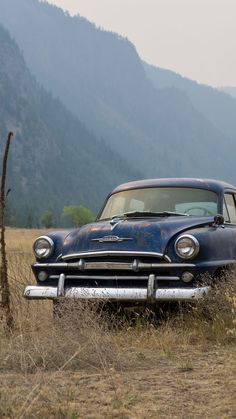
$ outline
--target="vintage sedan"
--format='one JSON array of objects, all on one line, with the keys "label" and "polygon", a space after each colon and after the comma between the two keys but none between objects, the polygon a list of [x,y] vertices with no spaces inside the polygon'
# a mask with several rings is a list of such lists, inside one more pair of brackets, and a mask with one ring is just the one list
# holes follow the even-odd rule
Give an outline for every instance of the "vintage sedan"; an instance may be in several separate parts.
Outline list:
[{"label": "vintage sedan", "polygon": [[129,303],[153,303],[161,301],[189,301],[203,297],[208,293],[216,278],[220,278],[221,272],[236,263],[236,187],[220,181],[204,179],[156,179],[131,182],[117,187],[108,197],[95,222],[71,231],[59,231],[37,238],[33,246],[36,262],[32,267],[37,284],[25,287],[24,296],[29,299],[51,299],[57,301],[62,298],[93,299]]}]

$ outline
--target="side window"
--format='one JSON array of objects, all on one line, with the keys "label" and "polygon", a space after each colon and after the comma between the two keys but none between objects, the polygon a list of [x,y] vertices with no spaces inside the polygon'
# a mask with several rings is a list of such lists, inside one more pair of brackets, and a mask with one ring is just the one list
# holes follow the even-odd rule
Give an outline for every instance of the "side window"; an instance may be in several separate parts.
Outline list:
[{"label": "side window", "polygon": [[[236,224],[236,210],[234,197],[233,195],[228,193],[229,194],[225,194],[225,200],[227,211],[229,215],[229,219],[231,223]],[[227,222],[227,217],[226,220]]]},{"label": "side window", "polygon": [[223,210],[223,215],[225,222],[230,222],[229,216],[226,206],[225,199],[224,197]]}]

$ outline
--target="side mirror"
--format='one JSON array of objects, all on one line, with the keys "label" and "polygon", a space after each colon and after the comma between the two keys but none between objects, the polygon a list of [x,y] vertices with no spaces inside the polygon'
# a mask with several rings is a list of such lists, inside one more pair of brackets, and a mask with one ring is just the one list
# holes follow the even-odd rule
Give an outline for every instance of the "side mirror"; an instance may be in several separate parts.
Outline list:
[{"label": "side mirror", "polygon": [[223,215],[219,214],[218,214],[214,216],[214,220],[213,225],[214,226],[216,227],[224,224],[224,219]]}]

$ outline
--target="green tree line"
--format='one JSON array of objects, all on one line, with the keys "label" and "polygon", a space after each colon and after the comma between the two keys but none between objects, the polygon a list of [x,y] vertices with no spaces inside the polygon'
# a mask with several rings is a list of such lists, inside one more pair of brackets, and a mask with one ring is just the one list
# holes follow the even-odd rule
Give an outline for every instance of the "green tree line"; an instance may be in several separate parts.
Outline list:
[{"label": "green tree line", "polygon": [[[94,221],[95,217],[91,210],[81,205],[74,205],[70,206],[64,206],[61,216],[63,222],[58,225],[64,224],[63,220],[69,227],[79,227],[83,225]],[[58,226],[57,218],[54,213],[50,210],[46,210],[41,214],[40,221],[39,225],[46,228],[50,228]]]}]

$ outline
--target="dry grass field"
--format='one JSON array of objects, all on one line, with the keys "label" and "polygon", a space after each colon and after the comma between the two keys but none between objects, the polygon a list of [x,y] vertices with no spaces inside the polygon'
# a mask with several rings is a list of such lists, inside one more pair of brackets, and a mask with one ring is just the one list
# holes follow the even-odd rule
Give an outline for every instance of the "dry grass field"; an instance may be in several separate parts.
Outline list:
[{"label": "dry grass field", "polygon": [[24,285],[34,283],[30,268],[33,257],[31,250],[32,240],[42,233],[37,230],[19,230],[7,229],[7,243],[13,307],[15,322],[15,329],[11,336],[5,334],[4,325],[0,323],[0,418],[56,418],[60,419],[93,418],[230,418],[236,418],[236,356],[235,339],[236,335],[235,302],[233,298],[235,291],[235,277],[233,273],[227,284],[223,283],[207,300],[193,307],[179,307],[174,310],[164,310],[155,319],[150,310],[124,318],[115,314],[112,319],[110,313],[93,306],[73,303],[65,306],[63,315],[59,321],[52,318],[52,304],[48,302],[30,302],[23,299],[21,295]]}]

